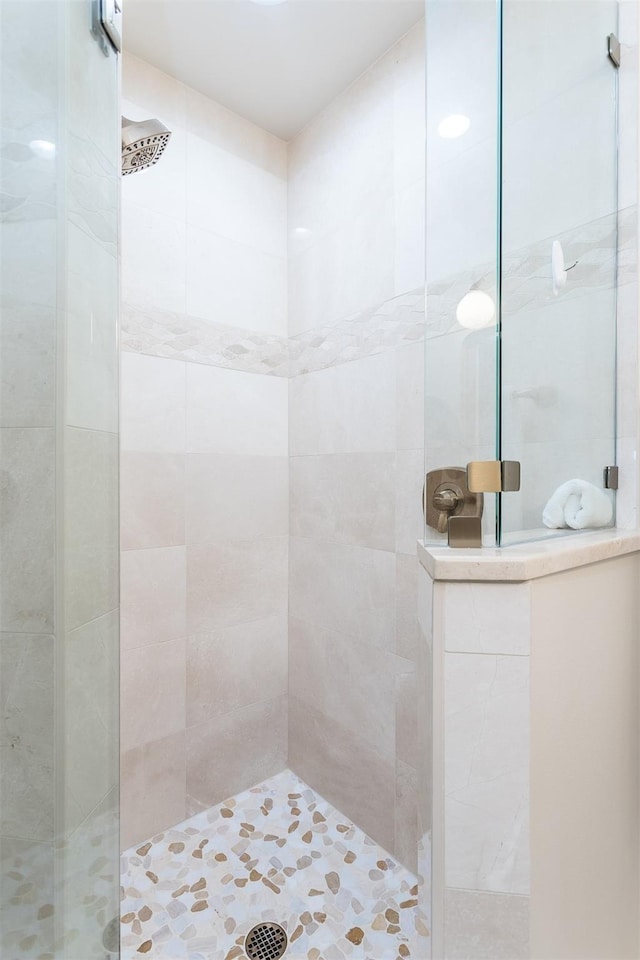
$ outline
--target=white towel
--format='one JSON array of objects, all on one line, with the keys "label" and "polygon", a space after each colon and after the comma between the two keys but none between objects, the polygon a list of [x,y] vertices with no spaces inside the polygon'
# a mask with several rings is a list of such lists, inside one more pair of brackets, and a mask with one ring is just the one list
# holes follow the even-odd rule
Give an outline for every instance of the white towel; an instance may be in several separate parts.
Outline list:
[{"label": "white towel", "polygon": [[543,511],[543,522],[547,528],[565,528],[580,529],[605,527],[610,524],[613,513],[612,504],[605,492],[587,481],[573,479],[561,485],[550,498]]}]

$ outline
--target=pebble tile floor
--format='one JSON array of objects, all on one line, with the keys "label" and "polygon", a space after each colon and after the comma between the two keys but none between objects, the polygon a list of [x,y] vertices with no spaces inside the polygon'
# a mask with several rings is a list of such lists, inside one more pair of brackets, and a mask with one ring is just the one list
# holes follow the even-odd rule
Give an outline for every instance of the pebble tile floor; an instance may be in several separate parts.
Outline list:
[{"label": "pebble tile floor", "polygon": [[[74,842],[53,852],[49,843],[5,840],[0,845],[0,960],[110,960],[102,943],[103,932],[117,910],[115,865],[119,846],[117,817],[112,807],[92,817],[84,830],[81,826],[74,834]],[[54,914],[57,903],[66,905],[64,922]]]},{"label": "pebble tile floor", "polygon": [[426,960],[429,932],[418,902],[418,879],[288,770],[219,805],[201,813],[125,853],[122,862],[123,895],[121,916],[122,960],[139,960],[143,956],[165,960],[244,960],[244,938],[254,925],[265,920],[282,924],[290,939],[284,960]]}]

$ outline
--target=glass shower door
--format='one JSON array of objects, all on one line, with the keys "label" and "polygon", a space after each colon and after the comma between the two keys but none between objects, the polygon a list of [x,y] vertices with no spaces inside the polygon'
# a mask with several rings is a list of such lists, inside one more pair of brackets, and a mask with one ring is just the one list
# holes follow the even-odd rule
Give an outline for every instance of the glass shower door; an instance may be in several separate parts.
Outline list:
[{"label": "glass shower door", "polygon": [[119,911],[118,774],[118,295],[119,71],[116,55],[98,44],[92,32],[94,4],[89,0],[0,0],[0,174],[2,179],[0,217],[0,675],[0,956],[15,959],[87,960],[118,955],[118,925],[109,926]]},{"label": "glass shower door", "polygon": [[569,533],[571,527],[546,525],[574,517],[576,500],[562,511],[569,490],[560,493],[542,520],[547,502],[562,485],[573,480],[594,485],[592,526],[612,523],[613,492],[603,489],[603,468],[615,464],[616,299],[618,225],[616,67],[607,54],[607,36],[617,32],[618,6],[615,0],[502,0],[501,157],[501,459],[521,461],[521,490],[500,495],[500,536],[503,544]]}]

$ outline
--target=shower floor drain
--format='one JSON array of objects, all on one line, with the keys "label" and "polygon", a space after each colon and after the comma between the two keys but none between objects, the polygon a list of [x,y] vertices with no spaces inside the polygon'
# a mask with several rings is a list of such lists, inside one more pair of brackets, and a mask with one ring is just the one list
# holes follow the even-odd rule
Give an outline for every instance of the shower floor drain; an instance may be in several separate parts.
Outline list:
[{"label": "shower floor drain", "polygon": [[245,940],[244,949],[249,960],[279,960],[286,951],[288,943],[287,935],[283,927],[275,923],[262,923],[252,927]]}]

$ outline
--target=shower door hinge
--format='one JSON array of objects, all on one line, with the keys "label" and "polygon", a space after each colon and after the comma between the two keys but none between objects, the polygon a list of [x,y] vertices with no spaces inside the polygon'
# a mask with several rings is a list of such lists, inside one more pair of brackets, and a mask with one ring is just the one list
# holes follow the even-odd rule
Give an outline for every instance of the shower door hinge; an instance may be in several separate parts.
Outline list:
[{"label": "shower door hinge", "polygon": [[607,36],[607,52],[610,60],[616,69],[620,68],[621,58],[621,52],[620,43],[617,37],[613,32]]},{"label": "shower door hinge", "polygon": [[118,54],[122,51],[122,14],[123,0],[93,0],[92,9],[92,33],[100,45],[104,55],[108,57],[111,52]]},{"label": "shower door hinge", "polygon": [[520,490],[521,466],[518,461],[474,461],[467,464],[467,484],[469,491],[473,493],[504,492],[516,492]]},{"label": "shower door hinge", "polygon": [[606,489],[617,490],[619,485],[619,468],[615,465],[604,467],[604,488]]}]

